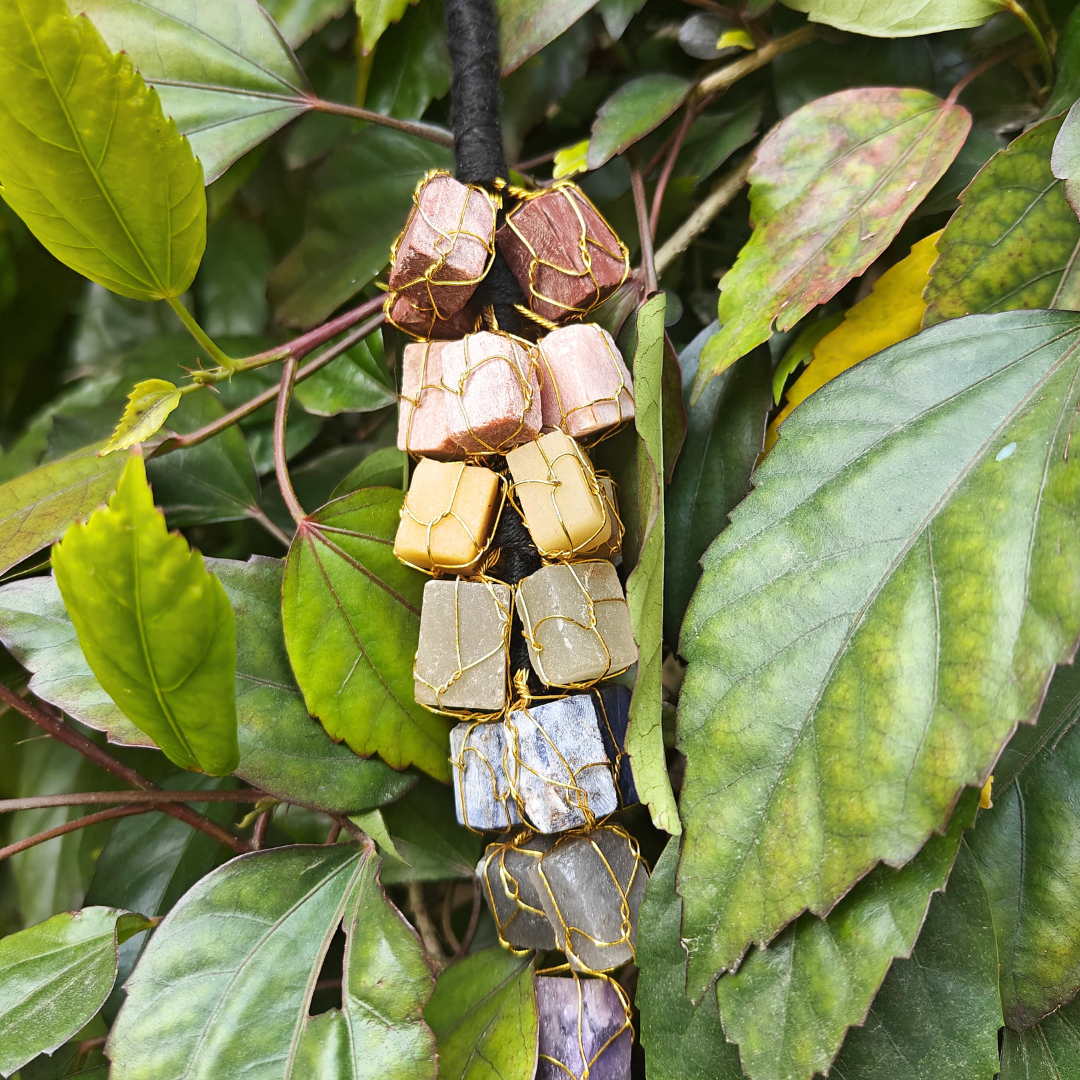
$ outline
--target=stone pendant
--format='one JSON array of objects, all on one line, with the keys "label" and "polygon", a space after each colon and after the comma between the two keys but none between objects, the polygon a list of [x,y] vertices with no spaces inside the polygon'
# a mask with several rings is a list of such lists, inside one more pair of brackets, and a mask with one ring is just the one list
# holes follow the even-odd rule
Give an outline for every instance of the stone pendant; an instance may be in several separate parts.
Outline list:
[{"label": "stone pendant", "polygon": [[626,1002],[613,983],[603,979],[540,976],[535,979],[539,1030],[539,1057],[535,1080],[629,1080],[633,1034]]},{"label": "stone pendant", "polygon": [[462,451],[450,436],[442,380],[442,365],[441,354],[446,344],[442,342],[407,343],[402,352],[402,384],[399,408],[397,445],[400,450],[417,456],[448,460],[462,457]]},{"label": "stone pendant", "polygon": [[453,769],[456,814],[458,822],[473,830],[501,830],[522,823],[508,785],[504,762],[505,745],[502,725],[496,721],[458,724],[450,732],[451,761]]},{"label": "stone pendant", "polygon": [[555,933],[543,908],[537,886],[529,870],[557,839],[553,836],[523,833],[510,842],[489,845],[478,865],[476,872],[496,924],[500,941],[512,950],[521,951],[532,949],[543,951],[557,949]]}]

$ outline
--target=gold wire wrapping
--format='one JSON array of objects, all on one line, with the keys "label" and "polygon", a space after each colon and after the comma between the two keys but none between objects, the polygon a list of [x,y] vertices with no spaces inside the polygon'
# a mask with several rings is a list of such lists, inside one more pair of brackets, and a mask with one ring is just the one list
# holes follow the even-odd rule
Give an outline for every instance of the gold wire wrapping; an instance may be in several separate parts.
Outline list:
[{"label": "gold wire wrapping", "polygon": [[[528,869],[550,846],[555,839],[523,830],[508,841],[488,845],[477,869],[495,924],[500,945],[516,955],[522,955],[534,949],[554,949],[556,945],[555,933],[540,903],[540,899]],[[537,944],[514,944],[525,939]],[[492,882],[492,868],[496,872]]]},{"label": "gold wire wrapping", "polygon": [[[587,401],[569,408],[565,405],[560,387],[544,349],[544,337],[537,343],[537,351],[544,381],[542,385],[553,393],[558,407],[559,421],[552,426],[545,415],[545,427],[556,427],[562,430],[569,436],[585,441],[586,445],[593,446],[619,432],[635,416],[636,406],[632,384],[627,383],[625,364],[618,353],[610,336],[600,328],[596,327],[599,338],[604,343],[605,351],[615,372],[617,387],[612,394]],[[618,418],[615,422],[584,437],[575,435],[567,427],[567,419],[575,413],[608,403],[614,404],[617,410]],[[635,409],[624,416],[623,393],[629,397],[630,405]]]},{"label": "gold wire wrapping", "polygon": [[[408,297],[400,297],[398,293],[390,292],[384,301],[383,310],[387,322],[407,335],[420,341],[443,340],[453,340],[465,335],[480,330],[483,326],[483,316],[474,312],[468,304],[460,311],[446,319],[440,319],[433,309],[427,309],[416,304]],[[395,303],[402,298],[426,325],[421,329],[394,317],[393,310]]]},{"label": "gold wire wrapping", "polygon": [[[639,874],[649,875],[637,841],[618,825],[607,824],[598,830],[576,830],[561,835],[536,863],[535,873],[542,891],[550,901],[550,911],[545,907],[550,921],[553,912],[557,923],[555,927],[558,946],[567,957],[572,968],[595,976],[611,970],[635,958],[635,927],[630,905],[630,898]],[[611,940],[597,939],[581,928],[568,923],[555,896],[545,870],[545,862],[563,847],[580,841],[587,842],[605,869],[619,898],[620,912],[619,936]],[[597,835],[602,832],[613,834],[626,843],[633,859],[633,868],[626,882],[620,882],[607,856],[597,842]],[[624,947],[629,950],[629,956],[603,968],[595,969],[584,962],[575,948],[575,937],[588,942],[598,949],[613,949]]]},{"label": "gold wire wrapping", "polygon": [[[396,286],[391,297],[406,295],[417,311],[431,310],[434,319],[446,320],[459,311],[489,270],[495,255],[494,234],[497,213],[501,206],[501,198],[474,184],[461,185],[467,188],[456,225],[447,232],[430,217],[421,204],[421,196],[425,188],[436,178],[444,177],[453,179],[447,170],[436,169],[426,172],[414,189],[411,209],[405,225],[391,245],[390,256],[392,268],[396,268],[400,246],[418,214],[435,236],[432,246],[437,257],[419,276]],[[487,253],[484,270],[478,277],[466,279],[440,277],[457,244],[464,237],[477,242]],[[479,195],[491,212],[491,228],[486,236],[467,230],[465,222],[474,194]],[[451,310],[441,310],[433,288],[450,288],[467,290],[463,301]],[[410,294],[422,285],[428,301],[426,305],[417,302]]]},{"label": "gold wire wrapping", "polygon": [[[580,590],[586,606],[587,622],[583,622],[562,612],[554,612],[534,620],[528,606],[528,600],[519,587],[515,600],[518,613],[522,622],[522,632],[529,647],[532,666],[543,683],[572,690],[587,690],[604,679],[614,677],[628,670],[630,663],[612,671],[612,656],[608,645],[598,627],[596,613],[597,605],[614,603],[627,604],[623,595],[593,599],[580,576],[580,567],[583,563],[562,563],[569,572]],[[560,682],[554,679],[552,673],[546,671],[543,664],[543,644],[538,639],[538,633],[543,624],[552,620],[559,620],[595,636],[605,658],[605,670],[594,678],[583,681]]]},{"label": "gold wire wrapping", "polygon": [[[590,1058],[586,1056],[583,1027],[584,1005],[581,976],[570,964],[536,970],[537,977],[550,977],[568,973],[575,983],[578,999],[577,1030],[579,1058],[583,1066],[580,1080],[588,1080],[592,1069],[600,1058],[624,1033],[628,1032],[633,1039],[632,1010],[628,994],[621,984],[606,973],[594,972],[591,977],[605,982],[613,989],[623,1009],[624,1022],[599,1048]],[[579,1076],[559,1060],[541,1052],[538,1056],[540,1061],[550,1063],[572,1080],[579,1080]]]},{"label": "gold wire wrapping", "polygon": [[492,807],[501,806],[506,822],[493,828],[506,828],[520,823],[516,808],[516,803],[510,791],[505,771],[505,751],[494,763],[487,755],[484,748],[471,741],[475,732],[479,732],[485,741],[494,742],[499,749],[504,745],[502,724],[482,719],[470,722],[463,738],[459,754],[450,758],[453,772],[461,821],[471,831],[479,833],[489,828],[470,821],[468,793],[466,787],[468,768],[471,763],[486,771],[491,783]]},{"label": "gold wire wrapping", "polygon": [[[429,711],[438,714],[478,720],[500,718],[506,705],[506,687],[508,683],[510,637],[513,602],[513,587],[488,577],[481,572],[478,577],[470,580],[455,576],[452,585],[454,592],[454,640],[456,668],[440,685],[433,684],[420,674],[420,646],[414,659],[413,674],[415,682],[429,689],[437,701],[434,706],[425,702],[416,702]],[[485,587],[498,613],[501,623],[500,642],[486,653],[467,664],[462,659],[462,630],[460,618],[460,592],[463,584]],[[466,674],[502,653],[504,660],[503,668],[504,698],[501,708],[489,711],[447,705],[442,699]],[[498,594],[504,591],[509,598],[504,605]],[[423,623],[423,609],[420,617]]]},{"label": "gold wire wrapping", "polygon": [[[399,422],[399,447],[415,459],[419,459],[420,455],[411,447],[413,422],[417,412],[422,406],[425,393],[430,391],[438,397],[438,405],[431,405],[432,408],[441,409],[445,417],[445,405],[442,399],[444,388],[441,381],[441,360],[439,364],[439,374],[438,381],[428,381],[428,373],[432,346],[436,342],[426,341],[414,346],[407,346],[407,348],[418,347],[422,349],[423,357],[417,379],[417,385],[414,396],[404,393],[404,384],[399,395],[399,412],[408,409],[404,433]],[[449,436],[447,428],[447,440]]]},{"label": "gold wire wrapping", "polygon": [[[512,193],[519,201],[519,205],[507,214],[505,224],[515,235],[530,255],[527,277],[528,306],[532,310],[538,302],[547,304],[561,312],[563,317],[585,317],[626,281],[629,274],[629,251],[611,226],[576,183],[569,180],[559,180],[549,187],[534,191],[514,189]],[[577,242],[583,268],[562,266],[544,259],[522,232],[514,219],[524,207],[537,198],[550,196],[554,193],[560,194],[572,210],[579,227]],[[537,286],[538,271],[542,268],[550,269],[567,277],[578,279],[589,277],[592,285],[592,299],[583,305],[570,304],[542,293]],[[593,272],[593,248],[614,260],[622,260],[623,270],[620,280],[611,286],[602,286]],[[590,234],[582,212],[583,204],[591,210],[607,229],[616,242],[617,249],[612,251]]]},{"label": "gold wire wrapping", "polygon": [[[410,561],[399,554],[395,543],[395,555],[402,563],[435,578],[445,572],[466,576],[482,562],[491,545],[507,496],[507,486],[503,477],[498,473],[500,495],[497,508],[491,520],[490,528],[482,543],[471,525],[453,508],[467,466],[467,462],[458,462],[459,468],[452,491],[445,508],[429,521],[422,520],[414,514],[409,505],[407,492],[400,511],[401,520],[409,519],[417,525],[426,530],[426,552],[431,565],[426,567]],[[432,530],[442,521],[451,518],[456,520],[466,533],[476,552],[474,557],[462,563],[441,563],[432,551]]]},{"label": "gold wire wrapping", "polygon": [[[456,381],[451,375],[449,383],[444,359],[442,385],[445,392],[455,398],[457,411],[464,423],[465,435],[456,435],[454,405],[447,401],[448,423],[451,435],[466,454],[474,456],[502,454],[523,442],[531,441],[539,432],[541,420],[537,414],[535,428],[530,432],[526,431],[529,414],[534,411],[540,413],[539,391],[541,372],[537,359],[536,346],[524,339],[498,330],[490,332],[523,349],[525,353],[524,368],[511,349],[475,358],[471,355],[471,347],[475,342],[475,335],[465,336],[461,342],[465,364]],[[514,429],[494,443],[490,443],[477,432],[465,403],[466,383],[488,365],[504,363],[511,371],[521,396],[521,408],[516,420],[506,421]]]},{"label": "gold wire wrapping", "polygon": [[605,511],[612,524],[611,534],[608,540],[598,545],[589,553],[593,558],[613,560],[621,554],[622,541],[625,535],[625,526],[619,514],[617,495],[618,486],[612,477],[607,472],[596,472],[596,477],[600,487],[605,506]]},{"label": "gold wire wrapping", "polygon": [[[609,501],[604,497],[600,483],[587,455],[575,439],[567,435],[564,448],[552,456],[541,438],[532,444],[543,459],[546,475],[513,480],[508,495],[529,530],[542,558],[549,562],[561,562],[594,552],[597,547],[607,544],[616,524],[608,516]],[[582,541],[575,544],[559,503],[558,492],[565,482],[557,475],[556,466],[565,461],[576,462],[590,494],[596,499],[601,511],[601,524]],[[555,548],[542,546],[537,539],[538,523],[536,532],[530,524],[529,517],[521,503],[518,490],[540,486],[548,488],[552,513],[565,539],[565,544]],[[615,515],[619,530],[623,528],[621,520]]]},{"label": "gold wire wrapping", "polygon": [[[566,830],[566,826],[592,828],[618,809],[618,794],[610,760],[607,756],[591,696],[582,695],[589,703],[595,726],[595,744],[600,757],[574,765],[543,723],[534,714],[531,700],[527,705],[520,700],[508,710],[504,726],[504,747],[503,770],[520,819],[537,832],[548,833]],[[553,759],[558,763],[560,776],[539,771],[527,762],[522,755],[519,729],[520,717],[526,717],[550,751],[549,762]],[[554,805],[556,801],[548,794],[542,801],[542,808],[555,817],[560,814],[569,820],[560,826],[556,821],[554,828],[543,828],[528,807],[528,797],[525,791],[524,775],[536,778],[542,790],[560,792],[562,807]],[[603,806],[603,785],[586,785],[586,777],[599,772],[610,784],[610,805]],[[582,730],[575,741],[575,749],[586,743],[586,733]],[[594,798],[602,802],[599,810],[591,804]],[[552,700],[566,701],[573,695],[565,695]],[[574,821],[572,815],[575,810],[580,816],[580,822]]]}]

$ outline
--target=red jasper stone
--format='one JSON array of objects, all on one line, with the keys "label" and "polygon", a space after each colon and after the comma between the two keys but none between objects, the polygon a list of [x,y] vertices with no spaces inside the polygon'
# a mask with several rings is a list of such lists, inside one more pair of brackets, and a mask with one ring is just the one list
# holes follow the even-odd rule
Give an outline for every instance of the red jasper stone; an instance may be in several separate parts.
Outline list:
[{"label": "red jasper stone", "polygon": [[472,304],[467,304],[463,309],[446,319],[440,319],[432,308],[419,306],[403,294],[391,295],[386,308],[387,317],[390,322],[412,336],[425,340],[456,340],[474,331],[478,320]]}]

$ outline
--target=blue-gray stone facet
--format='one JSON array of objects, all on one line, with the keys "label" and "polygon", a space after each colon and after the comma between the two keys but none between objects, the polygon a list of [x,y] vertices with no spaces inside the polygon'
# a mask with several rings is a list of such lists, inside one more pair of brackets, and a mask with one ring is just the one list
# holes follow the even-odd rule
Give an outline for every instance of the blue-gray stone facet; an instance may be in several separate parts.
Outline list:
[{"label": "blue-gray stone facet", "polygon": [[544,911],[537,885],[529,870],[556,840],[555,836],[526,834],[515,841],[489,845],[477,868],[477,873],[496,924],[500,940],[514,950],[554,950],[557,946],[555,933]]},{"label": "blue-gray stone facet", "polygon": [[539,1059],[535,1080],[568,1080],[568,1074],[577,1080],[629,1080],[633,1033],[626,1014],[626,1009],[615,988],[605,980],[594,978],[537,977],[535,981],[539,1027]]},{"label": "blue-gray stone facet", "polygon": [[504,763],[505,742],[502,725],[498,722],[461,723],[450,731],[451,760],[454,773],[455,808],[458,822],[474,830],[501,830],[521,823],[508,783]]},{"label": "blue-gray stone facet", "polygon": [[592,698],[587,694],[577,694],[522,710],[513,710],[504,724],[507,753],[508,780],[526,822],[539,833],[554,833],[584,826],[590,827],[619,807],[611,765],[604,747]]}]

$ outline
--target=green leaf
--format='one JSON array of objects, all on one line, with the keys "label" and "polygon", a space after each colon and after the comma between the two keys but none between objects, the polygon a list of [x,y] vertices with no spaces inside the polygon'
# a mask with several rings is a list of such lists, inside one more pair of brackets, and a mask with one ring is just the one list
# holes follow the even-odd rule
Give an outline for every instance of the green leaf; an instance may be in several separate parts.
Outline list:
[{"label": "green leaf", "polygon": [[[156,931],[127,985],[128,997],[111,1032],[109,1047],[113,1080],[173,1076],[246,1076],[303,1080],[316,1075],[434,1078],[434,1059],[419,1012],[431,991],[431,976],[414,935],[383,896],[376,880],[378,861],[354,845],[287,847],[238,857],[206,876],[180,900]],[[324,1028],[307,1013],[322,962],[344,916],[348,938],[343,999],[345,1028],[355,1036],[351,1050],[345,1041],[349,1071],[316,1074],[307,1055],[320,1048],[329,1057],[335,1044],[316,1038]]]},{"label": "green leaf", "polygon": [[384,486],[402,488],[407,476],[406,472],[407,454],[394,446],[377,449],[364,458],[333,490],[331,497],[335,499],[364,487]]},{"label": "green leaf", "polygon": [[609,37],[616,41],[620,39],[633,17],[644,5],[645,0],[599,0],[596,9],[602,20]]},{"label": "green leaf", "polygon": [[300,1080],[318,1076],[322,1080],[356,1080],[379,1077],[383,1080],[434,1080],[439,1071],[433,1033],[424,1020],[423,1007],[432,995],[435,980],[418,936],[386,896],[379,881],[379,859],[370,856],[363,860],[360,875],[349,898],[345,921],[346,946],[343,964],[342,1007],[305,1020],[291,1074]]},{"label": "green leaf", "polygon": [[266,291],[267,279],[274,263],[273,249],[265,233],[253,223],[230,214],[212,223],[209,231],[206,252],[195,285],[201,324],[208,335],[218,337],[262,334],[270,312]]},{"label": "green leaf", "polygon": [[306,77],[275,24],[254,0],[217,0],[213,3],[193,5],[182,0],[67,0],[69,8],[88,15],[110,47],[126,52],[144,79],[156,89],[165,111],[189,140],[204,169],[206,184],[214,181],[233,163],[311,105],[313,95]]},{"label": "green leaf", "polygon": [[636,311],[637,343],[633,360],[637,439],[637,511],[641,541],[638,561],[626,581],[626,593],[634,634],[640,654],[630,710],[625,749],[630,758],[635,784],[642,803],[648,804],[653,825],[677,836],[682,830],[667,770],[661,723],[662,687],[661,683],[664,581],[664,504],[662,494],[664,459],[661,382],[663,369],[665,293],[657,293]]},{"label": "green leaf", "polygon": [[99,446],[91,446],[68,457],[49,462],[0,486],[0,572],[4,572],[63,535],[73,522],[88,517],[93,510],[105,502],[114,489],[126,463],[123,455],[98,457]]},{"label": "green leaf", "polygon": [[111,742],[129,745],[154,746],[153,741],[130,721],[102,688],[87,664],[54,578],[50,575],[13,581],[0,588],[0,641],[18,662],[32,674],[28,687],[31,692],[89,727],[106,732]]},{"label": "green leaf", "polygon": [[221,583],[206,571],[200,554],[191,550],[181,535],[168,533],[163,516],[155,509],[140,456],[131,457],[108,508],[94,512],[87,524],[74,524],[52,552],[54,573],[84,653],[99,682],[129,718],[178,765],[215,774],[231,773],[238,763],[234,682],[236,659],[235,621]]},{"label": "green leaf", "polygon": [[397,561],[392,551],[403,495],[388,488],[367,488],[331,502],[299,524],[286,563],[282,592],[282,610],[287,650],[309,712],[320,720],[332,738],[344,741],[362,756],[377,753],[392,767],[401,768],[413,763],[436,778],[448,779],[449,722],[414,703],[412,665],[418,638],[424,576]]},{"label": "green leaf", "polygon": [[391,377],[385,366],[381,334],[378,330],[361,341],[296,388],[295,397],[307,411],[320,416],[333,416],[345,412],[371,412],[397,403],[397,394]]},{"label": "green leaf", "polygon": [[238,655],[237,659],[236,698],[240,763],[235,772],[242,779],[281,799],[332,812],[358,811],[385,804],[408,792],[418,782],[415,774],[396,771],[375,757],[367,761],[330,739],[321,726],[309,717],[291,670],[282,627],[281,602],[284,565],[280,560],[253,555],[247,563],[214,559],[208,564],[220,581],[236,613]]},{"label": "green leaf", "polygon": [[815,319],[800,330],[792,345],[788,348],[773,374],[772,385],[774,404],[779,405],[787,379],[801,366],[809,363],[813,358],[815,348],[822,339],[844,321],[846,312],[839,311],[829,315]]},{"label": "green leaf", "polygon": [[946,834],[932,836],[922,850],[901,870],[879,865],[836,906],[825,921],[806,912],[764,950],[752,949],[735,974],[724,975],[717,983],[717,997],[725,1033],[739,1048],[743,1070],[755,1080],[804,1080],[828,1071],[850,1027],[861,1024],[895,957],[910,957],[934,894],[944,888],[957,855],[963,831],[972,825],[979,802],[976,791],[970,791],[951,819]]},{"label": "green leaf", "polygon": [[1042,116],[1053,116],[1070,108],[1080,97],[1080,10],[1074,8],[1065,24],[1056,49],[1056,78],[1049,98],[1043,108]]},{"label": "green leaf", "polygon": [[379,40],[390,24],[398,22],[404,15],[410,5],[418,0],[355,0],[356,13],[360,24],[360,47],[364,55],[370,54]]},{"label": "green leaf", "polygon": [[1080,465],[1064,456],[1080,370],[1080,317],[1066,313],[1014,313],[970,317],[939,325],[861,362],[811,396],[785,422],[784,436],[755,474],[755,488],[705,557],[703,575],[684,622],[681,654],[690,662],[679,703],[679,748],[688,756],[681,805],[685,834],[679,881],[695,997],[724,969],[733,968],[749,943],[764,944],[805,907],[822,916],[879,860],[902,866],[943,823],[964,785],[981,785],[1016,724],[1033,720],[1055,665],[1071,658],[1080,628],[1080,549],[1071,510],[1080,492]]},{"label": "green leaf", "polygon": [[[1080,769],[1080,731],[1074,726],[1052,741],[1045,743],[1010,783],[993,785],[993,808],[981,815],[978,828],[968,841],[990,900],[1000,968],[1001,998],[1006,1025],[1021,1032],[1073,998],[1080,988],[1080,915],[1075,900],[1080,884],[1080,810],[1076,796],[1076,778]],[[1052,714],[1039,722],[1054,727]]]},{"label": "green leaf", "polygon": [[263,0],[262,5],[274,20],[288,44],[295,49],[332,19],[340,16],[351,7],[351,0]]},{"label": "green leaf", "polygon": [[136,384],[129,394],[124,412],[112,435],[101,452],[107,454],[123,449],[128,449],[154,435],[162,426],[181,400],[180,392],[173,383],[159,379],[151,379]]},{"label": "green leaf", "polygon": [[90,907],[81,911],[63,913],[0,941],[0,1060],[0,1074],[7,1077],[40,1053],[51,1053],[92,1019],[111,990],[115,976],[118,944],[150,926],[145,917],[105,907]]},{"label": "green leaf", "polygon": [[654,73],[632,80],[621,87],[600,107],[593,125],[586,164],[590,170],[598,169],[615,155],[623,152],[666,120],[685,100],[692,86],[689,80],[672,74]]},{"label": "green leaf", "polygon": [[318,172],[308,201],[305,235],[272,273],[269,290],[278,318],[286,324],[307,327],[318,323],[367,285],[388,262],[390,244],[401,228],[410,206],[417,179],[430,169],[452,167],[451,154],[442,147],[382,126],[370,125],[337,146]]},{"label": "green leaf", "polygon": [[421,0],[414,9],[406,14],[397,25],[388,29],[382,41],[382,47],[375,55],[364,101],[364,107],[386,115],[404,119],[420,119],[432,101],[445,96],[450,88],[450,63],[442,0]]},{"label": "green leaf", "polygon": [[962,1077],[966,1080],[992,1080],[998,1070],[998,1030],[1001,1024],[1001,1011],[994,980],[996,956],[988,902],[966,843],[962,844],[945,892],[935,897],[911,958],[894,963],[862,1027],[852,1028],[829,1075],[836,1080],[923,1080],[927,1078]]},{"label": "green leaf", "polygon": [[1075,999],[1072,1003],[1046,1018],[1039,1024],[1020,1033],[1005,1028],[1001,1056],[1001,1069],[998,1080],[1060,1080],[1080,1074],[1080,999]]},{"label": "green leaf", "polygon": [[535,1074],[538,1051],[538,1022],[531,955],[521,957],[497,948],[479,951],[450,966],[438,976],[434,993],[423,1014],[437,1037],[440,1080],[525,1080]]},{"label": "green leaf", "polygon": [[113,54],[89,20],[70,17],[63,0],[13,0],[0,10],[0,193],[49,251],[72,269],[122,295],[147,301],[180,296],[191,284],[203,252],[206,235],[206,207],[202,169],[188,145],[124,53]]},{"label": "green leaf", "polygon": [[[768,357],[755,353],[739,361],[707,386],[697,404],[689,408],[687,436],[665,497],[666,537],[664,580],[664,630],[667,643],[676,648],[683,616],[701,574],[700,558],[727,523],[730,512],[750,491],[750,477],[763,445],[765,422],[770,408]],[[688,370],[693,343],[681,357],[687,390],[692,382],[693,372]]]},{"label": "green leaf", "polygon": [[764,106],[763,98],[755,97],[737,110],[716,114],[706,114],[698,118],[690,128],[677,164],[677,175],[691,175],[695,177],[695,186],[710,177],[734,152],[753,138],[761,122]]},{"label": "green leaf", "polygon": [[808,14],[811,22],[819,22],[844,30],[865,35],[891,38],[926,34],[977,26],[1003,10],[1004,4],[999,0],[952,0],[945,4],[929,4],[922,0],[876,0],[872,4],[859,0],[782,0],[786,6]]},{"label": "green leaf", "polygon": [[710,994],[695,1006],[685,995],[686,957],[680,936],[684,903],[674,889],[679,845],[678,838],[670,839],[648,880],[639,916],[635,958],[640,970],[635,1003],[640,1012],[640,1040],[645,1050],[648,1080],[741,1080],[743,1075],[736,1046],[726,1041],[715,999]]},{"label": "green leaf", "polygon": [[1050,172],[1051,152],[1063,119],[1056,116],[1033,127],[991,158],[960,197],[961,204],[937,242],[938,252],[924,296],[927,302],[924,327],[967,314],[1029,308],[1075,308],[1080,306],[1080,273],[1072,269],[1080,246],[1080,223],[1063,195],[1063,183]]},{"label": "green leaf", "polygon": [[788,330],[815,306],[828,300],[848,281],[864,272],[892,240],[903,223],[943,174],[962,145],[971,124],[967,110],[923,91],[887,88],[846,90],[812,102],[782,121],[759,145],[749,178],[754,233],[723,280],[719,308],[720,330],[705,347],[693,397],[699,397],[706,382],[777,330]]},{"label": "green leaf", "polygon": [[499,26],[500,49],[503,75],[509,74],[565,31],[596,4],[598,0],[493,0],[493,6]]}]

